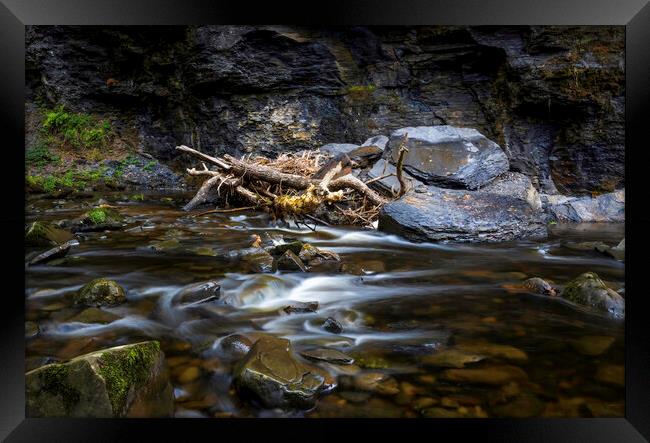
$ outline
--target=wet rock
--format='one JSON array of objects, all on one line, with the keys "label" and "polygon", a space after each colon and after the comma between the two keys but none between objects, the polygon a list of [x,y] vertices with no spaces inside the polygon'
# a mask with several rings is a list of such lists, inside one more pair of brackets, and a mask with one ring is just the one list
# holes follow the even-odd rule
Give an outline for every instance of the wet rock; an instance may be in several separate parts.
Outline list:
[{"label": "wet rock", "polygon": [[71,240],[66,242],[61,245],[56,246],[38,255],[31,259],[28,263],[31,266],[44,263],[60,258],[64,257],[70,251],[71,246],[79,244],[77,240]]},{"label": "wet rock", "polygon": [[250,250],[242,251],[241,260],[254,272],[271,272],[273,268],[274,260],[273,256],[268,252],[260,248],[250,248]]},{"label": "wet rock", "polygon": [[451,369],[446,370],[440,375],[444,380],[462,383],[496,385],[504,385],[512,381],[520,381],[527,380],[527,374],[520,368],[513,366],[492,366],[490,367],[477,368]]},{"label": "wet rock", "polygon": [[28,321],[26,322],[25,323],[25,338],[30,338],[36,336],[39,332],[39,328],[38,324],[32,321]]},{"label": "wet rock", "polygon": [[337,393],[340,397],[352,403],[364,403],[371,397],[371,393],[367,392],[353,391],[344,391]]},{"label": "wet rock", "polygon": [[341,269],[340,259],[339,255],[331,251],[318,248],[310,244],[305,243],[301,249],[298,256],[302,261],[308,267],[310,271],[337,271]]},{"label": "wet rock", "polygon": [[542,208],[542,203],[538,192],[533,185],[529,177],[521,173],[513,172],[506,172],[481,189],[484,192],[497,195],[509,196],[526,202],[535,211],[540,211]]},{"label": "wet rock", "polygon": [[73,234],[61,229],[50,223],[35,221],[28,226],[25,231],[25,244],[28,246],[56,246],[64,244],[74,238]]},{"label": "wet rock", "polygon": [[545,209],[554,219],[560,222],[570,222],[574,223],[589,222],[625,222],[625,189],[614,192],[603,194],[594,197],[588,196],[578,197],[574,197],[559,195],[541,195],[542,202]]},{"label": "wet rock", "polygon": [[574,349],[583,355],[592,356],[599,356],[607,351],[615,341],[614,337],[604,336],[584,336],[571,342]]},{"label": "wet rock", "polygon": [[181,372],[178,377],[178,381],[183,384],[190,383],[199,378],[201,373],[199,368],[195,366],[190,366]]},{"label": "wet rock", "polygon": [[341,324],[335,319],[331,317],[328,317],[325,321],[322,326],[323,329],[327,331],[335,334],[339,334],[343,332],[343,328]]},{"label": "wet rock", "polygon": [[400,128],[391,134],[388,151],[392,163],[396,164],[399,155],[398,150],[403,134],[409,134],[405,145],[409,149],[404,158],[404,169],[410,174],[427,184],[453,188],[477,189],[487,184],[498,176],[508,171],[509,165],[508,158],[499,146],[474,129],[441,125]]},{"label": "wet rock", "polygon": [[[375,180],[369,184],[370,187],[382,192],[386,192],[389,194],[396,194],[400,189],[400,184],[396,176],[396,167],[386,159],[379,159],[367,173],[368,179]],[[407,189],[418,189],[425,186],[422,182],[407,173],[404,173],[404,177],[407,184]]]},{"label": "wet rock", "polygon": [[268,249],[268,253],[275,257],[279,257],[283,255],[286,251],[290,250],[292,252],[297,255],[300,254],[304,244],[302,241],[294,240],[271,247]]},{"label": "wet rock", "polygon": [[434,407],[432,408],[426,408],[421,411],[422,415],[427,418],[462,418],[465,416],[457,410],[444,408],[440,407]]},{"label": "wet rock", "polygon": [[106,349],[77,357],[65,363],[49,364],[26,373],[26,413],[28,417],[90,417],[101,418],[124,417],[169,417],[173,415],[173,393],[164,361],[164,356],[157,341],[151,341]]},{"label": "wet rock", "polygon": [[556,296],[558,295],[557,291],[554,287],[544,280],[535,276],[534,278],[530,278],[524,281],[523,285],[527,289],[534,293],[543,295],[552,296]]},{"label": "wet rock", "polygon": [[397,381],[393,377],[381,372],[363,372],[354,376],[354,387],[359,390],[376,393],[382,395],[396,395],[400,392]]},{"label": "wet rock", "polygon": [[625,314],[625,300],[621,295],[606,286],[604,282],[594,272],[589,272],[581,275],[567,284],[562,293],[564,298],[574,303],[587,307],[596,311],[610,315],[616,318],[624,318]]},{"label": "wet rock", "polygon": [[604,365],[599,366],[594,377],[596,381],[612,385],[618,387],[625,387],[625,369],[623,365],[602,364]]},{"label": "wet rock", "polygon": [[389,141],[389,138],[383,135],[379,135],[368,138],[361,146],[377,146],[379,149],[384,150]]},{"label": "wet rock", "polygon": [[120,304],[126,301],[126,297],[124,289],[116,282],[112,280],[102,278],[98,278],[84,285],[74,296],[74,302],[78,304],[82,304],[90,306],[94,306],[115,305]]},{"label": "wet rock", "polygon": [[74,231],[85,232],[89,232],[109,230],[118,230],[123,228],[124,217],[120,213],[113,209],[100,206],[89,211],[81,216],[77,221],[73,222]]},{"label": "wet rock", "polygon": [[351,357],[337,350],[329,348],[318,348],[300,352],[300,355],[310,360],[323,361],[334,364],[349,365],[353,364],[355,360]]},{"label": "wet rock", "polygon": [[232,334],[221,339],[219,343],[220,348],[230,357],[239,358],[245,356],[250,350],[253,344],[251,340],[244,336],[240,334]]},{"label": "wet rock", "polygon": [[434,354],[423,357],[422,360],[423,364],[431,366],[446,368],[462,368],[469,364],[480,362],[486,358],[484,355],[475,354],[454,349],[448,349]]},{"label": "wet rock", "polygon": [[341,143],[329,143],[320,147],[319,150],[324,153],[335,157],[341,154],[347,154],[352,151],[358,148],[360,146],[355,144]]},{"label": "wet rock", "polygon": [[214,281],[208,281],[190,285],[182,290],[174,296],[173,302],[183,304],[196,304],[205,303],[218,300],[221,292],[221,285]]},{"label": "wet rock", "polygon": [[94,323],[109,323],[114,321],[120,318],[120,317],[114,314],[99,308],[95,307],[90,307],[85,309],[78,314],[68,319],[69,322]]},{"label": "wet rock", "polygon": [[311,313],[315,312],[318,308],[319,304],[316,300],[311,302],[291,302],[293,303],[282,310],[288,314],[297,313]]},{"label": "wet rock", "polygon": [[456,345],[457,349],[464,352],[475,353],[481,355],[505,359],[516,362],[523,362],[528,360],[527,354],[520,349],[513,346],[484,342],[461,342]]},{"label": "wet rock", "polygon": [[621,418],[625,416],[625,402],[611,402],[595,399],[589,399],[584,402],[586,407],[593,417],[614,417]]},{"label": "wet rock", "polygon": [[274,262],[274,270],[294,271],[307,272],[307,268],[301,259],[291,250],[286,250],[283,255]]},{"label": "wet rock", "polygon": [[604,250],[603,252],[607,255],[608,255],[617,260],[625,261],[625,239],[623,239],[617,246],[609,248],[609,247]]},{"label": "wet rock", "polygon": [[318,393],[324,388],[325,377],[298,361],[293,355],[289,340],[268,336],[262,336],[257,341],[246,356],[234,371],[234,379],[236,388],[244,395],[250,395],[265,406],[270,408],[281,407],[292,407],[302,409],[309,409],[315,405]]},{"label": "wet rock", "polygon": [[547,228],[540,215],[526,202],[511,196],[492,194],[480,191],[465,191],[439,188],[430,185],[425,192],[410,192],[400,199],[384,205],[380,213],[378,230],[399,235],[416,242],[439,241],[505,241],[520,238],[544,238],[547,234]]}]

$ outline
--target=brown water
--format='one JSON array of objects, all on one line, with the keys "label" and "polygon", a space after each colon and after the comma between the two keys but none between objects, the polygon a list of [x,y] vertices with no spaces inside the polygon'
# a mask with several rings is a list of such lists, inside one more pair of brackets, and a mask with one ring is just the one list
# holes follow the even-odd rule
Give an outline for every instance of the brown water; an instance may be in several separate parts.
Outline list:
[{"label": "brown water", "polygon": [[[623,236],[623,225],[602,225],[555,228],[548,240],[469,245],[412,244],[395,236],[352,228],[272,228],[263,213],[214,214],[193,218],[178,209],[190,195],[147,195],[144,202],[124,202],[120,195],[102,196],[127,216],[127,230],[84,234],[65,259],[26,269],[26,318],[39,326],[40,332],[27,338],[27,370],[102,348],[149,339],[159,339],[170,365],[178,417],[273,416],[337,417],[502,416],[624,416],[624,389],[612,374],[624,365],[624,323],[595,315],[558,299],[523,293],[515,289],[526,277],[539,276],[561,285],[583,272],[594,271],[616,290],[624,287],[624,263],[594,253],[567,248],[565,243],[597,240],[616,245]],[[254,337],[261,332],[291,339],[295,351],[321,346],[329,346],[358,358],[355,366],[323,366],[342,381],[338,388],[320,399],[315,409],[306,412],[258,409],[240,400],[232,388],[232,364],[220,354],[219,339],[234,332]],[[340,254],[345,270],[339,273],[258,273],[253,264],[238,258],[240,251],[249,247],[253,234],[295,237]],[[444,369],[423,365],[424,358],[440,350],[468,343],[485,347],[485,342],[515,347],[514,355],[496,355],[471,367],[480,369],[499,367],[520,368],[525,374],[508,383],[446,380]],[[84,309],[71,304],[68,295],[95,277],[113,278],[127,289],[127,304],[103,309],[117,316],[111,323],[82,323],[68,320]],[[71,219],[86,211],[95,198],[67,201],[36,199],[27,202],[27,221]],[[380,371],[394,378],[398,391],[380,393],[361,391],[348,386],[346,376]],[[223,288],[219,301],[194,305],[181,303],[178,296],[183,289],[204,281],[217,281]],[[590,343],[594,336],[613,338],[613,344],[599,356],[579,353],[578,339]],[[291,301],[319,301],[317,313],[285,315],[280,310]],[[343,334],[330,334],[319,327],[325,318],[336,317],[344,327]],[[179,241],[162,243],[170,249],[156,251],[150,246],[171,239]]]}]

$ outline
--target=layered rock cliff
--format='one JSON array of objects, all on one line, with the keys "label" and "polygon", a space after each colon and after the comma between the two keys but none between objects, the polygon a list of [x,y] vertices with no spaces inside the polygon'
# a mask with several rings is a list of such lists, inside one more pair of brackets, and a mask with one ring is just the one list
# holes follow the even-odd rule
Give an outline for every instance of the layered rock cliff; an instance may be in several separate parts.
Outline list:
[{"label": "layered rock cliff", "polygon": [[624,188],[624,27],[332,27],[314,28],[265,26],[101,27],[28,26],[26,30],[27,146],[35,139],[29,115],[38,107],[62,104],[71,110],[106,116],[136,151],[145,152],[175,168],[185,165],[173,147],[183,143],[209,153],[262,153],[266,155],[311,148],[330,142],[360,143],[373,135],[388,134],[401,127],[448,125],[475,128],[499,144],[508,156],[511,171],[526,173],[541,192],[572,195],[597,194]]}]

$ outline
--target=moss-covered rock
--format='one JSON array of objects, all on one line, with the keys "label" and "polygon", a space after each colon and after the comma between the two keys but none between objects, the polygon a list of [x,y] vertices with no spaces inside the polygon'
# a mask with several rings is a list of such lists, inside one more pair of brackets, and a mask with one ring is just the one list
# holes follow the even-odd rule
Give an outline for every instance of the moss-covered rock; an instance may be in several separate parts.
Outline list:
[{"label": "moss-covered rock", "polygon": [[596,311],[610,315],[617,318],[624,318],[625,314],[625,300],[621,295],[606,286],[596,273],[588,272],[579,276],[567,284],[562,294],[564,298],[574,303],[587,307]]},{"label": "moss-covered rock", "polygon": [[125,218],[118,212],[110,208],[102,206],[98,207],[94,208],[82,215],[76,224],[76,228],[81,231],[112,230],[121,229]]},{"label": "moss-covered rock", "polygon": [[28,417],[145,417],[164,417],[171,416],[173,412],[173,394],[160,345],[156,340],[106,349],[77,357],[65,363],[49,364],[26,373],[26,408]]},{"label": "moss-covered rock", "polygon": [[269,408],[282,407],[309,409],[315,405],[317,398],[317,394],[323,390],[326,376],[315,368],[303,364],[293,356],[290,340],[268,336],[262,336],[257,341],[246,356],[235,369],[235,386],[241,393],[254,399]]},{"label": "moss-covered rock", "polygon": [[74,299],[75,303],[91,306],[115,305],[120,304],[126,301],[126,297],[124,289],[115,281],[103,278],[98,278],[86,284],[75,294]]},{"label": "moss-covered rock", "polygon": [[32,246],[55,246],[60,245],[74,238],[72,234],[64,230],[58,228],[50,223],[35,221],[28,226],[25,231],[25,244]]}]

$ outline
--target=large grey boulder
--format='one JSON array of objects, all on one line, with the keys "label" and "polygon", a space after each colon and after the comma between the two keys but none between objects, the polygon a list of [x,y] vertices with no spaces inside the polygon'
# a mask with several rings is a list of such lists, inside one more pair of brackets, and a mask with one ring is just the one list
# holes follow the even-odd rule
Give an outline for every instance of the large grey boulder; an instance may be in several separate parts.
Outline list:
[{"label": "large grey boulder", "polygon": [[[377,161],[367,173],[368,179],[373,179],[376,181],[371,182],[369,186],[379,191],[385,192],[389,194],[393,194],[400,190],[400,184],[396,176],[396,166],[385,159],[382,158]],[[404,172],[404,176],[408,189],[414,189],[420,186],[423,186],[423,183],[409,174]],[[387,177],[384,176],[394,174]]]},{"label": "large grey boulder", "polygon": [[524,201],[530,205],[533,210],[538,211],[542,210],[542,203],[539,193],[533,185],[529,177],[521,173],[513,172],[506,172],[480,190],[483,192],[500,195],[513,197]]},{"label": "large grey boulder", "polygon": [[389,142],[389,138],[383,135],[377,135],[379,136],[374,136],[367,139],[361,146],[376,146],[382,150],[384,150]]},{"label": "large grey boulder", "polygon": [[426,126],[402,128],[392,132],[387,152],[391,162],[396,164],[399,154],[398,149],[404,134],[409,134],[405,145],[409,150],[404,157],[404,170],[427,184],[451,188],[464,188],[472,190],[482,187],[509,169],[508,158],[499,146],[474,129],[445,126]]},{"label": "large grey boulder", "polygon": [[424,192],[409,192],[402,198],[384,205],[380,213],[378,230],[399,235],[416,242],[439,241],[505,241],[521,238],[544,238],[547,234],[547,229],[540,212],[534,210],[528,202],[517,197],[480,191],[469,191],[439,188],[430,185]]},{"label": "large grey boulder", "polygon": [[355,144],[341,143],[329,143],[320,147],[320,151],[324,153],[332,156],[336,156],[342,154],[346,154],[358,148],[360,146]]},{"label": "large grey boulder", "polygon": [[558,221],[563,222],[625,222],[625,191],[623,189],[612,193],[602,194],[595,197],[586,196],[580,197],[570,197],[562,195],[542,195],[542,201],[547,212]]},{"label": "large grey boulder", "polygon": [[31,417],[85,417],[102,418],[125,417],[169,417],[173,415],[173,392],[163,354],[157,341],[150,341],[106,349],[77,357],[65,363],[49,364],[28,372],[25,379],[26,389],[26,416]]},{"label": "large grey boulder", "polygon": [[239,391],[252,397],[268,408],[283,407],[309,409],[315,405],[318,393],[324,389],[325,381],[325,375],[319,369],[300,363],[293,354],[290,340],[268,336],[262,336],[257,341],[243,360],[235,370],[235,385]]}]

